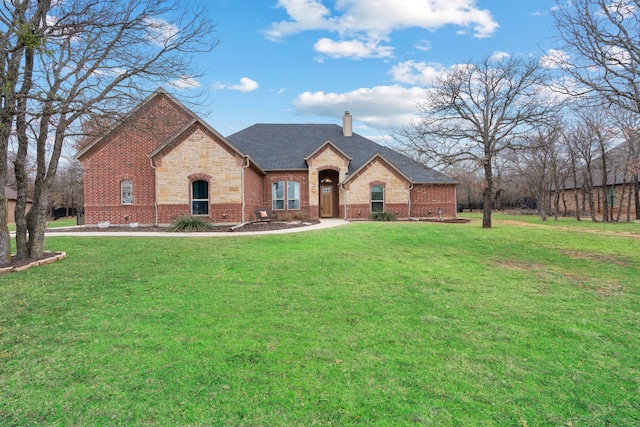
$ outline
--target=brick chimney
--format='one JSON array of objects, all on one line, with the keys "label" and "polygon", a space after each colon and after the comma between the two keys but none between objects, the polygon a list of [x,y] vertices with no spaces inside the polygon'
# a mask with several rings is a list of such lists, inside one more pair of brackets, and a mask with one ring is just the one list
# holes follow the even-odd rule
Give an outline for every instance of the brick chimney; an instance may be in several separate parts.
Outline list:
[{"label": "brick chimney", "polygon": [[351,137],[352,135],[352,116],[351,116],[349,111],[345,111],[343,118],[343,135],[346,137]]}]

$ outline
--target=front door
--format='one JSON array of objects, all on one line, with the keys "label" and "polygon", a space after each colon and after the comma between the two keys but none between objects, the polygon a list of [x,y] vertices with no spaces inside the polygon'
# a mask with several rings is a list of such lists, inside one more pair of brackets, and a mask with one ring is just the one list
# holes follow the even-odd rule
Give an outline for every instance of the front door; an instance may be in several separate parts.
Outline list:
[{"label": "front door", "polygon": [[330,185],[324,186],[324,185],[320,187],[321,194],[320,199],[320,203],[321,217],[333,217],[333,187]]}]

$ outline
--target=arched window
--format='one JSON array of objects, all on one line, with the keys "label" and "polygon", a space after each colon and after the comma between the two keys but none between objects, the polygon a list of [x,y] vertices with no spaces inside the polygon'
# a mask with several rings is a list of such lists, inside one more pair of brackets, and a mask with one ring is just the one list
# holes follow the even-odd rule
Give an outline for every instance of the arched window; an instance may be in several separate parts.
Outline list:
[{"label": "arched window", "polygon": [[384,212],[384,187],[381,185],[375,185],[371,187],[371,212]]},{"label": "arched window", "polygon": [[132,181],[128,180],[124,180],[122,181],[121,182],[121,204],[133,204],[133,188]]},{"label": "arched window", "polygon": [[192,215],[208,215],[209,205],[209,182],[202,180],[196,180],[191,183],[191,205]]}]

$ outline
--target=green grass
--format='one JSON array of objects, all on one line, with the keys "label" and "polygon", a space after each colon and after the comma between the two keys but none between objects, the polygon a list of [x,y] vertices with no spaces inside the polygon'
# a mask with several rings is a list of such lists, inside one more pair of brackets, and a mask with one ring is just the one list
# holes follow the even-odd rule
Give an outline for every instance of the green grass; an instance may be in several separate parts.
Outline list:
[{"label": "green grass", "polygon": [[[49,221],[47,225],[48,228],[53,228],[68,227],[77,225],[76,218],[63,218],[65,219],[60,219],[53,221]],[[9,231],[12,232],[16,231],[16,227],[15,223],[10,223],[9,225],[8,223]]]},{"label": "green grass", "polygon": [[[599,222],[594,223],[590,217],[583,217],[581,221],[577,221],[574,217],[560,217],[556,221],[553,216],[549,216],[546,221],[542,221],[539,215],[519,215],[498,213],[494,212],[492,215],[492,221],[502,222],[507,221],[525,224],[543,225],[549,227],[562,227],[576,229],[622,233],[626,232],[636,234],[640,234],[640,223],[636,222],[624,222],[625,215],[619,223],[611,222],[600,222],[601,215],[596,216]],[[459,217],[481,220],[482,216],[482,212],[461,213]]]},{"label": "green grass", "polygon": [[213,238],[136,238],[46,237],[47,248],[68,252],[66,261],[0,277],[0,425],[374,425],[593,426],[640,425],[640,239],[609,233],[596,233],[558,227],[520,226],[496,220],[492,230],[482,230],[477,219],[470,224],[396,223],[361,223],[328,230],[269,236]]}]

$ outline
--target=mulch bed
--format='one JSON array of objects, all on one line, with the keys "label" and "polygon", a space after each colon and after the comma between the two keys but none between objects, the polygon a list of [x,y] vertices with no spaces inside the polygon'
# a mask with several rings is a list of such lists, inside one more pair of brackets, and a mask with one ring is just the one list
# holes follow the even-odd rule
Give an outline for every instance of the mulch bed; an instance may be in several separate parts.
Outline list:
[{"label": "mulch bed", "polygon": [[43,252],[42,256],[38,257],[34,257],[18,259],[16,256],[12,256],[11,263],[0,266],[0,274],[9,272],[18,271],[25,269],[29,266],[34,266],[48,264],[64,258],[66,257],[66,254],[61,252]]},{"label": "mulch bed", "polygon": [[[310,220],[306,221],[297,221],[285,222],[281,221],[257,222],[247,223],[240,227],[235,228],[231,225],[223,225],[215,226],[207,231],[195,232],[198,233],[221,232],[254,232],[279,230],[303,227],[318,224],[319,220]],[[170,233],[166,227],[140,226],[133,228],[126,226],[115,225],[105,228],[101,228],[93,226],[84,226],[65,228],[50,228],[46,230],[47,233],[64,232],[157,232],[165,232]]]},{"label": "mulch bed", "polygon": [[454,218],[438,220],[437,218],[425,218],[420,220],[421,222],[452,223],[468,223],[472,221],[470,219],[462,218]]}]

